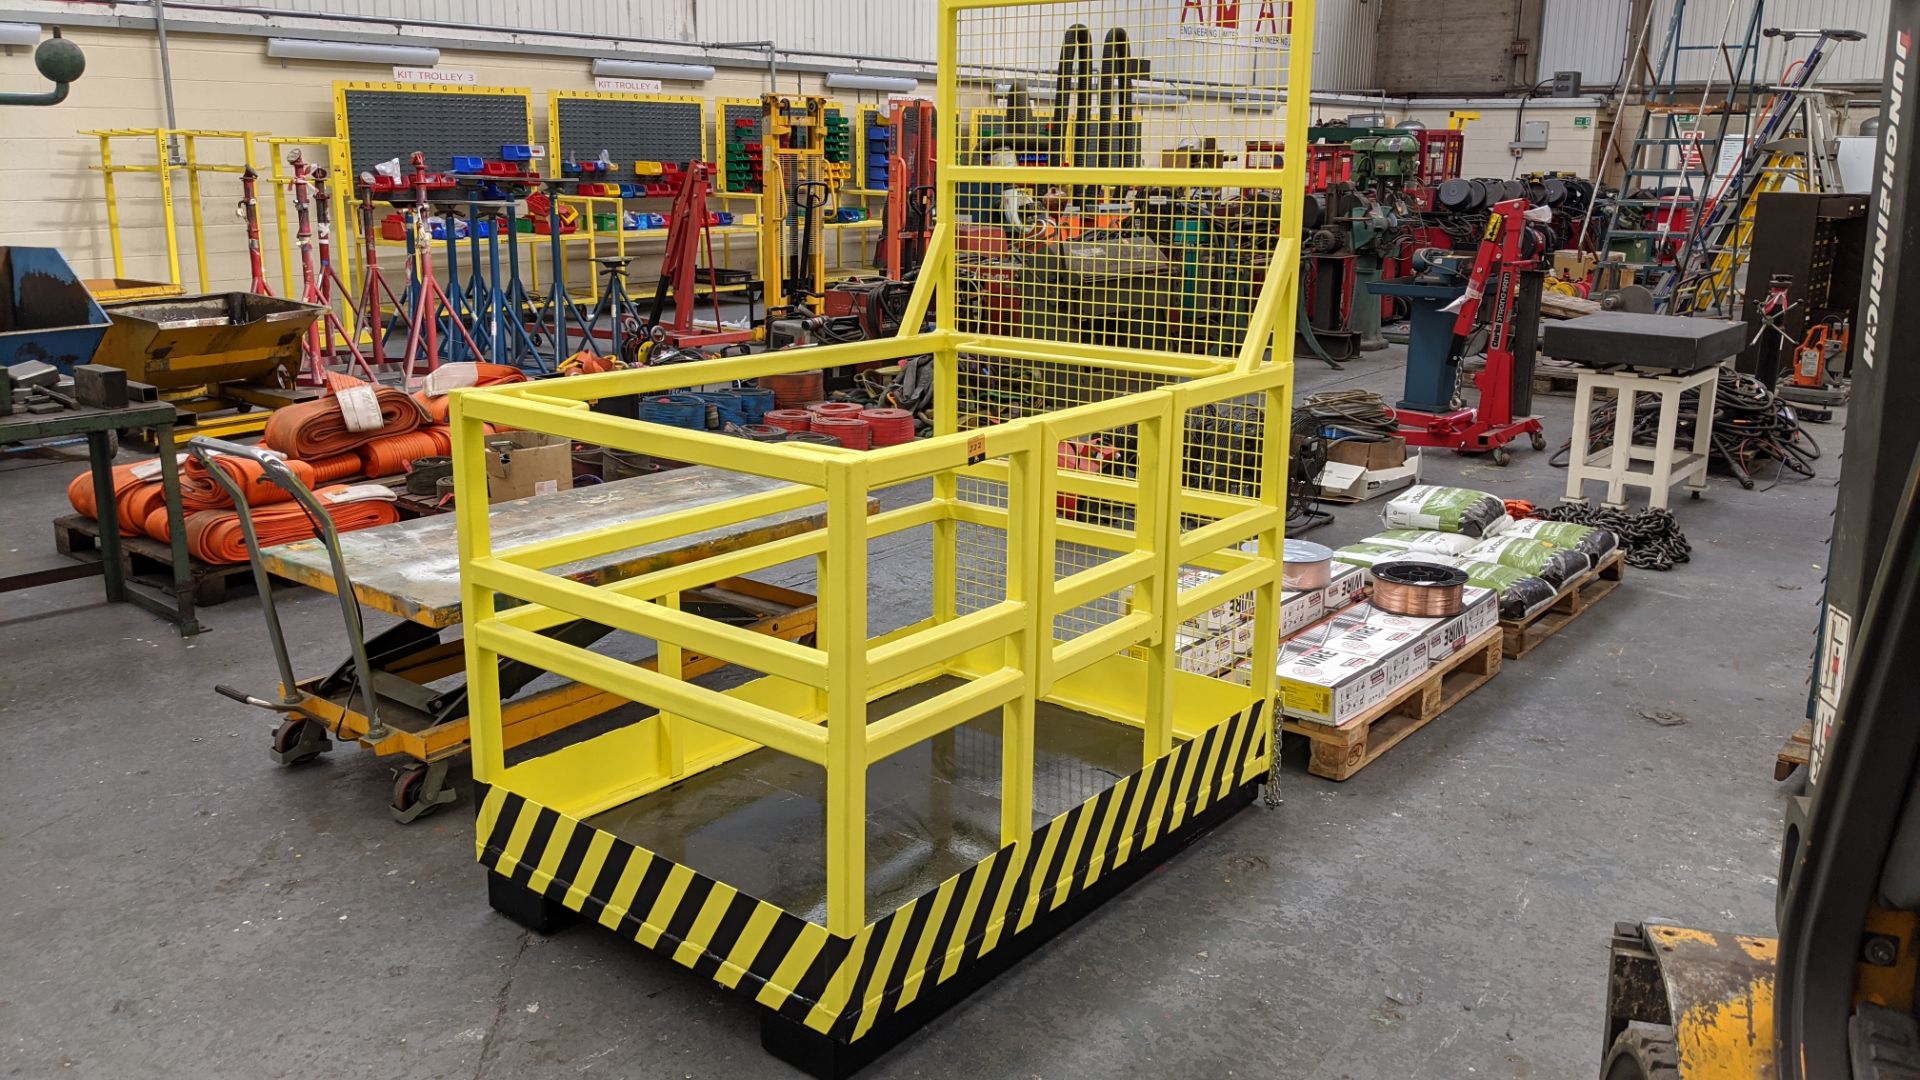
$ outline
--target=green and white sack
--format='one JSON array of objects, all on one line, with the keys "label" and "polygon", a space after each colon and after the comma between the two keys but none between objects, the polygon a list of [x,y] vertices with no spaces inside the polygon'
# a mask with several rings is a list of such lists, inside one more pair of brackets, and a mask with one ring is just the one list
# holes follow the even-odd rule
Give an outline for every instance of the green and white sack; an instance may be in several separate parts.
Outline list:
[{"label": "green and white sack", "polygon": [[1469,586],[1493,590],[1496,594],[1500,617],[1510,619],[1521,619],[1552,602],[1558,590],[1542,578],[1512,567],[1496,563],[1472,560],[1462,560],[1456,565],[1468,574]]},{"label": "green and white sack", "polygon": [[1389,529],[1434,530],[1480,538],[1494,535],[1502,531],[1509,522],[1503,501],[1489,493],[1463,488],[1428,485],[1416,485],[1392,498],[1382,510],[1381,520]]},{"label": "green and white sack", "polygon": [[1556,590],[1591,567],[1591,561],[1585,553],[1577,550],[1556,548],[1528,537],[1505,535],[1481,541],[1466,554],[1469,559],[1506,565],[1544,579]]},{"label": "green and white sack", "polygon": [[1409,551],[1456,556],[1462,556],[1479,542],[1472,537],[1457,533],[1433,530],[1391,529],[1367,538],[1367,543],[1382,544],[1402,547]]},{"label": "green and white sack", "polygon": [[1609,530],[1591,526],[1533,518],[1515,520],[1502,536],[1525,536],[1557,548],[1582,551],[1596,564],[1619,546],[1618,538]]}]

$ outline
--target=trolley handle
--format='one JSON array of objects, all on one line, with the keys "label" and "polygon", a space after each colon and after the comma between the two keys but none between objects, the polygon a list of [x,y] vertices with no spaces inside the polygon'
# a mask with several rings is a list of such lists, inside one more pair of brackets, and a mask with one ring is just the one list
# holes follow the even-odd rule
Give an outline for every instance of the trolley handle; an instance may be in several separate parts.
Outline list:
[{"label": "trolley handle", "polygon": [[380,717],[358,601],[340,547],[339,536],[328,511],[312,490],[289,468],[284,459],[259,448],[205,436],[193,436],[187,448],[208,474],[233,500],[282,679],[283,705],[297,702],[292,664],[272,596],[271,589],[245,490],[225,470],[211,464],[210,456],[225,455],[252,460],[261,466],[263,476],[289,493],[310,515],[330,561],[355,668],[368,718],[367,739],[378,741],[388,733]]}]

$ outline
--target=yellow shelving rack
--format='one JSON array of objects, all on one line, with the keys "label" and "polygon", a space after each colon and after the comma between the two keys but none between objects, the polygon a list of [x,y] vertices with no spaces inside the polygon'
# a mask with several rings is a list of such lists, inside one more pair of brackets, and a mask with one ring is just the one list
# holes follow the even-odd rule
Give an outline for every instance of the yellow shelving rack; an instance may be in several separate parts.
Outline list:
[{"label": "yellow shelving rack", "polygon": [[[1073,108],[1012,116],[982,160],[942,166],[938,205],[954,207],[961,186],[1005,191],[972,225],[999,229],[1014,254],[987,304],[961,288],[953,222],[938,224],[901,326],[919,328],[931,305],[936,329],[889,339],[455,392],[452,417],[477,816],[475,845],[495,908],[543,931],[578,917],[618,932],[764,1005],[763,1045],[818,1076],[844,1076],[1251,800],[1271,765],[1295,292],[1302,231],[1302,169],[1161,168],[1159,151],[1199,137],[1234,146],[1274,122],[1226,108],[1232,92],[1287,93],[1284,137],[1305,145],[1313,6],[1301,2],[1290,37],[1226,26],[1195,34],[1165,0],[941,0],[939,144],[953,146],[965,74],[1026,72],[1051,84],[1063,41],[1085,35],[1121,92],[1185,94],[1193,107],[1122,109],[1078,132]],[[588,403],[914,356],[932,356],[936,393],[932,437],[872,451],[750,440],[619,417]],[[497,549],[490,531],[484,441],[488,424],[553,434],[756,480],[759,493],[533,545]],[[654,709],[604,734],[506,763],[496,670],[509,657]],[[820,604],[814,642],[770,641],[682,607],[687,590],[797,561],[812,562]],[[822,527],[602,586],[572,581],[553,571],[581,559],[800,509]],[[1246,681],[1183,668],[1180,628],[1225,607],[1252,620]],[[925,540],[933,556],[925,582],[875,581],[873,551],[890,538]],[[756,677],[721,690],[682,675],[690,655],[721,659]],[[578,620],[614,628],[629,650],[577,647],[547,632]],[[1052,207],[1097,199],[1117,238],[1090,255],[1086,224]],[[1157,208],[1204,204],[1190,220]]]}]

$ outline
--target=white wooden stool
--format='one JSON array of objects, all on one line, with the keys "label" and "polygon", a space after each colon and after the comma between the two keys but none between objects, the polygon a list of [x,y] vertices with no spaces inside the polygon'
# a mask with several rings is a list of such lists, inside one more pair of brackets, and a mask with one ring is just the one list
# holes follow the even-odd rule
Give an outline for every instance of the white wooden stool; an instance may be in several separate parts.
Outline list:
[{"label": "white wooden stool", "polygon": [[[1649,488],[1649,507],[1666,508],[1670,486],[1684,480],[1696,499],[1706,486],[1719,367],[1715,366],[1684,374],[1662,375],[1582,370],[1578,375],[1565,501],[1585,503],[1584,484],[1589,478],[1607,482],[1606,506],[1625,506],[1625,488],[1628,484]],[[1587,453],[1594,394],[1599,389],[1611,390],[1618,399],[1611,447]],[[1653,446],[1634,445],[1633,434],[1636,399],[1645,393],[1659,398],[1659,419]],[[1690,450],[1678,447],[1678,424],[1682,393],[1698,389],[1699,403]],[[1635,462],[1650,463],[1651,470],[1634,469]]]}]

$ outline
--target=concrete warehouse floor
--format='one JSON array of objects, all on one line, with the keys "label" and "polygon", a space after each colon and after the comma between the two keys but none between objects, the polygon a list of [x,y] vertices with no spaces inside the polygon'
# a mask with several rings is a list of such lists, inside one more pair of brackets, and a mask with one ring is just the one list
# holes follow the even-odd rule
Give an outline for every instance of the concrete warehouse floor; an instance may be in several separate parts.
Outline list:
[{"label": "concrete warehouse floor", "polygon": [[[1821,478],[1750,492],[1717,478],[1703,503],[1676,502],[1696,560],[1669,573],[1629,572],[1627,587],[1346,784],[1307,777],[1298,740],[1289,740],[1283,807],[1249,809],[870,1067],[869,1077],[1257,1077],[1261,1078],[1578,1077],[1597,1071],[1609,930],[1615,920],[1660,916],[1721,928],[1771,933],[1780,814],[1790,787],[1770,780],[1774,751],[1801,715],[1841,431],[1826,426]],[[93,580],[11,595],[0,619],[0,812],[0,1074],[27,1077],[783,1077],[797,1075],[760,1051],[758,1008],[658,956],[589,926],[536,938],[489,909],[473,854],[470,802],[406,828],[387,819],[388,765],[351,748],[291,771],[267,760],[268,717],[213,695],[215,681],[268,690],[274,670],[255,600],[246,596],[203,612],[212,632],[186,642],[136,607],[104,605]],[[68,511],[62,489],[80,465],[0,462],[0,573],[56,564],[48,521]],[[1564,482],[1542,454],[1521,450],[1510,467],[1433,453],[1428,478],[1551,502]],[[282,610],[304,674],[345,655],[333,599],[289,590]],[[1362,386],[1393,396],[1402,373],[1398,349],[1334,370],[1302,361],[1302,391]],[[1342,544],[1377,529],[1378,503],[1345,508],[1311,539]],[[925,575],[923,560],[903,549],[873,562],[875,589],[904,588]],[[1539,398],[1556,446],[1569,429],[1570,398]]]}]

